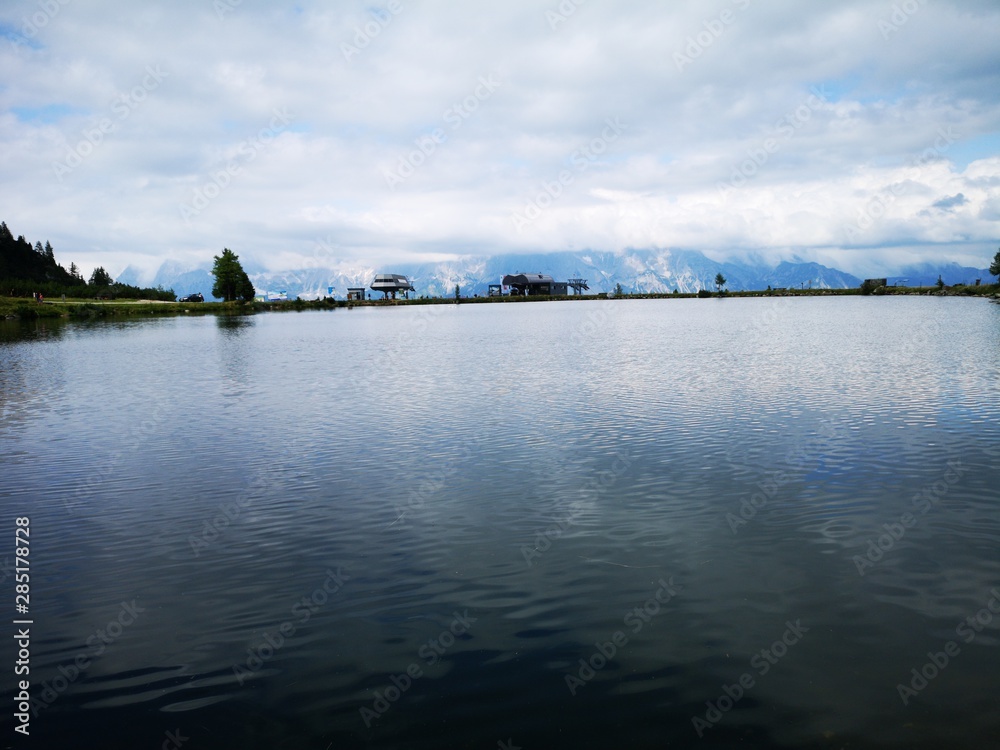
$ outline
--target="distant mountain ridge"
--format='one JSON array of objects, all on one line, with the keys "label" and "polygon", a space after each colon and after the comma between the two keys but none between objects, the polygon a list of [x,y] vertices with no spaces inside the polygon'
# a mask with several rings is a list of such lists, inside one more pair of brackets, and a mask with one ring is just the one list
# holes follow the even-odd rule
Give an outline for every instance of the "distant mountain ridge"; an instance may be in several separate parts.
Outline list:
[{"label": "distant mountain ridge", "polygon": [[[696,292],[701,289],[715,289],[715,275],[722,272],[728,289],[735,291],[780,288],[842,289],[860,286],[861,278],[814,262],[787,260],[774,264],[751,260],[716,262],[697,250],[629,250],[619,253],[589,251],[523,255],[508,254],[486,257],[471,257],[435,263],[374,265],[342,263],[334,267],[312,267],[272,273],[248,263],[244,266],[259,293],[285,291],[290,299],[324,297],[332,285],[335,298],[345,298],[348,287],[368,287],[377,273],[404,273],[415,286],[417,296],[452,296],[457,284],[464,296],[486,295],[490,284],[499,284],[504,275],[516,273],[544,273],[562,282],[570,278],[586,278],[591,292],[612,292],[619,283],[625,292],[642,293]],[[151,283],[172,289],[180,296],[201,291],[208,298],[214,281],[208,265],[192,269],[169,261],[160,267]],[[988,271],[951,264],[906,267],[889,280],[908,279],[909,286],[932,285],[941,274],[946,284],[971,283],[978,277],[989,283]],[[127,268],[118,279],[134,285],[141,280],[135,269]]]},{"label": "distant mountain ridge", "polygon": [[956,263],[937,264],[925,263],[906,266],[902,268],[897,276],[888,277],[888,283],[910,286],[931,286],[935,284],[939,276],[946,285],[962,284],[973,285],[978,278],[982,284],[988,284],[994,281],[988,270],[962,266]]}]

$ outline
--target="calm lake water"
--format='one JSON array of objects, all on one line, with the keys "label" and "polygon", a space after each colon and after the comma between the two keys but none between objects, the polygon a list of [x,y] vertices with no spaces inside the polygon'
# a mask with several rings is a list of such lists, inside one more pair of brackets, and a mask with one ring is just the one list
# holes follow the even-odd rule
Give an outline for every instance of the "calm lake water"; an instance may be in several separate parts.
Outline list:
[{"label": "calm lake water", "polygon": [[910,297],[627,301],[413,307],[83,324],[0,324],[0,506],[8,537],[2,576],[9,600],[3,652],[8,718],[12,703],[15,518],[30,518],[30,742],[5,725],[2,747],[157,748],[729,748],[982,748],[1000,742],[1000,415],[1000,306],[977,300]]}]

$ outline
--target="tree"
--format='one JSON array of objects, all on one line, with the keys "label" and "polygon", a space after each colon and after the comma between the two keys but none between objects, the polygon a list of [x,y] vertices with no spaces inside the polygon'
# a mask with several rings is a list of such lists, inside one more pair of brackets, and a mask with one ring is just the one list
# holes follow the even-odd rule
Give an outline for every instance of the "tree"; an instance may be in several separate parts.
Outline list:
[{"label": "tree", "polygon": [[939,273],[939,276],[936,282],[936,287],[940,290],[944,288],[945,284],[943,281],[942,277]]},{"label": "tree", "polygon": [[614,291],[614,296],[617,297],[623,296],[623,290],[620,283],[616,283]]},{"label": "tree", "polygon": [[989,269],[990,274],[998,277],[998,280],[1000,280],[1000,250],[998,250]]},{"label": "tree", "polygon": [[725,285],[727,281],[723,274],[720,272],[716,274],[715,281],[716,288],[718,293],[721,294],[722,290]]},{"label": "tree", "polygon": [[212,271],[215,281],[212,291],[213,296],[221,298],[228,302],[239,299],[247,302],[252,301],[255,295],[254,287],[239,261],[238,256],[226,247],[220,256],[214,256],[214,263]]},{"label": "tree", "polygon": [[107,271],[102,267],[97,267],[92,274],[89,281],[89,285],[96,287],[109,287],[114,283],[113,279]]},{"label": "tree", "polygon": [[861,295],[867,295],[874,294],[881,295],[886,293],[887,278],[879,278],[875,279],[865,279],[860,286]]},{"label": "tree", "polygon": [[54,263],[54,250],[50,243],[47,240],[44,247],[44,253],[47,259]]}]

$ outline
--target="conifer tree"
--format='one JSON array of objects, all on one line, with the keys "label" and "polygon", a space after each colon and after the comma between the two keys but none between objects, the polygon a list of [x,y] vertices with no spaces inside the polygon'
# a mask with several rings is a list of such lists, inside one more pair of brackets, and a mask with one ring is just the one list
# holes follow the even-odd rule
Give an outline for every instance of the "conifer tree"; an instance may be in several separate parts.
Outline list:
[{"label": "conifer tree", "polygon": [[214,263],[212,272],[215,277],[215,281],[212,291],[213,296],[229,301],[240,299],[248,302],[253,300],[255,293],[254,287],[239,261],[238,256],[228,248],[224,248],[221,256],[214,256]]},{"label": "conifer tree", "polygon": [[90,278],[89,283],[90,286],[99,287],[108,287],[112,285],[114,281],[110,274],[102,267],[98,266],[93,272]]}]

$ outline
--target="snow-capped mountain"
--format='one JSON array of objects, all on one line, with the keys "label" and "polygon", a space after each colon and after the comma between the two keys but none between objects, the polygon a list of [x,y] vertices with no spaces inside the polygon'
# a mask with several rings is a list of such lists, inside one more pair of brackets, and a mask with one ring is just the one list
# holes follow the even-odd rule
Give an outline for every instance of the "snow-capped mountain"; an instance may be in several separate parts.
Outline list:
[{"label": "snow-capped mountain", "polygon": [[[611,292],[619,283],[625,292],[696,292],[700,289],[714,289],[716,273],[722,273],[731,291],[785,287],[814,288],[846,288],[859,286],[861,280],[854,276],[816,263],[786,261],[773,265],[760,261],[715,261],[695,250],[628,250],[622,253],[600,252],[563,252],[547,254],[472,257],[437,263],[395,264],[390,267],[346,263],[333,267],[311,267],[275,273],[245,265],[247,272],[259,292],[287,291],[289,299],[323,297],[334,286],[334,297],[344,298],[349,287],[368,287],[377,273],[404,273],[415,286],[417,296],[452,296],[457,284],[464,296],[487,295],[489,285],[499,283],[504,275],[518,273],[543,273],[561,282],[571,278],[585,278],[592,292]],[[172,263],[164,263],[151,284],[171,288],[180,296],[196,292],[209,296],[213,282],[209,264],[197,269],[181,268]],[[120,278],[134,274],[127,268]]]}]

